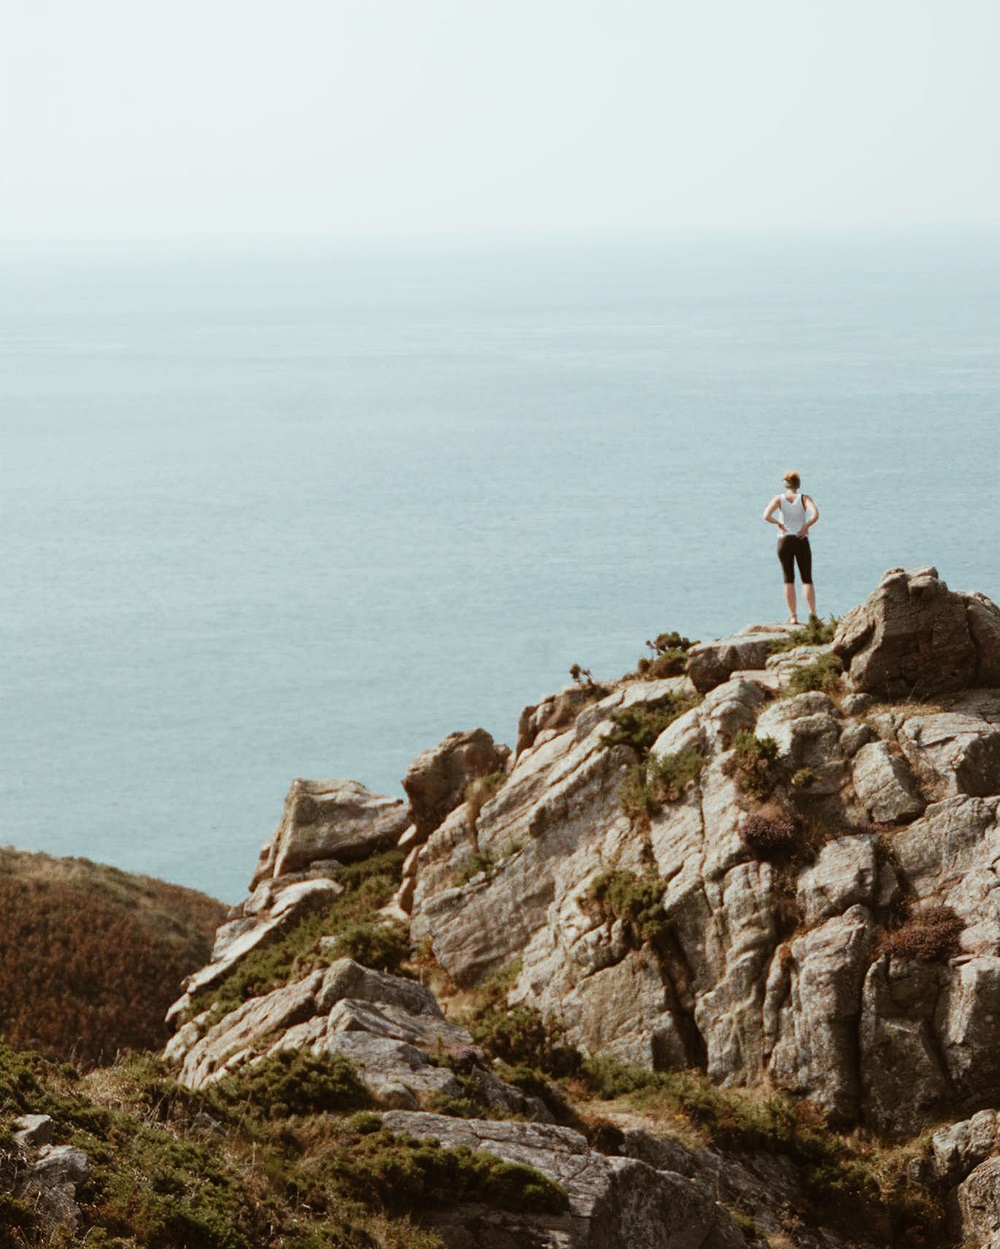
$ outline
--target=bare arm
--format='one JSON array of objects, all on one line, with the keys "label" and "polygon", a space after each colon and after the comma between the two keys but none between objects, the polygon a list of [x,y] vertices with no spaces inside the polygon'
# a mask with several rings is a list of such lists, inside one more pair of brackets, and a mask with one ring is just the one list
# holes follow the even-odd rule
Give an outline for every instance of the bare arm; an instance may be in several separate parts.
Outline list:
[{"label": "bare arm", "polygon": [[[807,518],[805,524],[799,535],[803,537],[808,536],[808,529],[818,521],[820,517],[819,509],[814,500],[810,496],[804,495],[802,496],[806,511]],[[811,517],[809,514],[811,510]]]},{"label": "bare arm", "polygon": [[775,519],[774,514],[779,505],[780,496],[775,495],[766,507],[763,513],[763,520],[768,523],[777,525],[784,533],[784,528],[781,520]]}]

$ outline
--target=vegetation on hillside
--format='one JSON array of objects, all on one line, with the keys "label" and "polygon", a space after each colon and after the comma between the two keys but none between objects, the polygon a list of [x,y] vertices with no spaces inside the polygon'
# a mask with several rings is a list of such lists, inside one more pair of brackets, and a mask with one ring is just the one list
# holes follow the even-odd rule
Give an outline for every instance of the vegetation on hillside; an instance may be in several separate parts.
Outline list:
[{"label": "vegetation on hillside", "polygon": [[15,1046],[31,1046],[49,1055],[85,1064],[111,1060],[119,1050],[159,1049],[170,1035],[163,1019],[184,978],[209,960],[214,930],[224,917],[225,905],[198,892],[79,859],[62,859],[5,848],[0,853],[0,1035]]}]

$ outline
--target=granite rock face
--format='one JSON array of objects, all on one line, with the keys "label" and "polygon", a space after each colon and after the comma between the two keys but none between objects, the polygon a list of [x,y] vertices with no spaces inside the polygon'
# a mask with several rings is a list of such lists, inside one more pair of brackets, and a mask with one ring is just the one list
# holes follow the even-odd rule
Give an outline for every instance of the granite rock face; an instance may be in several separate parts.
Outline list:
[{"label": "granite rock face", "polygon": [[[719,1084],[785,1090],[823,1109],[833,1123],[902,1138],[939,1124],[930,1155],[940,1182],[963,1186],[961,1217],[974,1235],[994,1235],[988,1187],[995,1182],[995,1115],[1000,1102],[1000,688],[999,611],[981,596],[953,594],[931,569],[888,573],[866,604],[845,616],[832,647],[844,659],[848,692],[788,694],[792,672],[829,648],[804,648],[770,657],[769,645],[787,631],[771,625],[692,649],[685,677],[573,687],[524,709],[513,756],[481,730],[452,736],[419,757],[406,777],[410,808],[348,782],[296,782],[248,895],[220,930],[212,964],[196,975],[174,1013],[180,1027],[166,1053],[185,1083],[198,1088],[283,1046],[348,1055],[381,1103],[413,1113],[413,1130],[527,1158],[547,1174],[588,1176],[563,1224],[495,1223],[491,1245],[724,1245],[741,1243],[702,1192],[707,1176],[767,1228],[765,1192],[785,1185],[778,1162],[737,1180],[678,1157],[669,1166],[649,1143],[604,1158],[556,1128],[420,1118],[430,1098],[459,1096],[455,1063],[441,1057],[464,1054],[486,1104],[546,1123],[545,1107],[503,1081],[425,986],[339,960],[252,999],[220,1019],[196,1009],[235,967],[337,896],[336,866],[399,844],[407,854],[393,915],[409,926],[410,939],[461,992],[474,992],[501,972],[509,1006],[528,1005],[562,1026],[566,1040],[587,1054],[611,1056],[650,1069],[698,1068]],[[623,804],[622,782],[687,752],[701,756],[700,771],[645,806]],[[594,885],[613,873],[641,891],[654,923],[602,900]],[[623,711],[657,726],[656,741],[623,740],[612,717]],[[736,749],[741,732],[774,744],[757,774]],[[440,1230],[449,1244],[465,1245],[479,1214]],[[943,921],[951,936],[936,945],[919,942],[922,927]],[[697,703],[664,727],[658,716],[680,696]],[[470,780],[492,777],[482,801],[466,800]]]},{"label": "granite rock face", "polygon": [[982,595],[951,592],[932,566],[911,571],[889,570],[868,600],[842,617],[832,648],[842,660],[853,689],[891,699],[915,699],[971,688],[1000,686],[1000,609]]}]

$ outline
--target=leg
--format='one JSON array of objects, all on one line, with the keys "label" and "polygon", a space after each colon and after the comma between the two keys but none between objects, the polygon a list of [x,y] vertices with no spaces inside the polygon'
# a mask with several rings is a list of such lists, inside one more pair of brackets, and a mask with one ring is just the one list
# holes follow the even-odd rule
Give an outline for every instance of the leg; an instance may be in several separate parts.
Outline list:
[{"label": "leg", "polygon": [[789,614],[789,623],[797,623],[796,598],[794,580],[795,548],[797,539],[790,535],[785,535],[779,539],[777,549],[778,557],[781,564],[783,574],[785,599]]},{"label": "leg", "polygon": [[808,538],[798,540],[796,555],[806,601],[810,614],[814,616],[816,612],[816,603],[815,590],[812,577],[812,570],[811,549]]},{"label": "leg", "polygon": [[788,623],[797,623],[796,591],[794,582],[786,582],[784,585],[784,591],[785,599],[789,614],[789,618]]}]

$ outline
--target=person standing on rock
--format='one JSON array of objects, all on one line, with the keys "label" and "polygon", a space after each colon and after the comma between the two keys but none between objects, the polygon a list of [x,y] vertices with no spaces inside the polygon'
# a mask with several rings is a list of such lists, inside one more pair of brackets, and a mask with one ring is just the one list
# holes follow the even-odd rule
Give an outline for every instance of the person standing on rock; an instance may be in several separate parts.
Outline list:
[{"label": "person standing on rock", "polygon": [[770,500],[764,511],[763,520],[778,526],[780,534],[777,547],[778,557],[783,570],[785,598],[789,613],[788,624],[798,625],[796,602],[795,567],[797,563],[807,605],[811,616],[816,614],[815,590],[812,578],[812,560],[808,531],[819,519],[819,511],[814,499],[800,491],[800,475],[792,469],[784,474],[785,491]]}]

